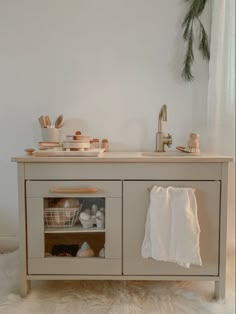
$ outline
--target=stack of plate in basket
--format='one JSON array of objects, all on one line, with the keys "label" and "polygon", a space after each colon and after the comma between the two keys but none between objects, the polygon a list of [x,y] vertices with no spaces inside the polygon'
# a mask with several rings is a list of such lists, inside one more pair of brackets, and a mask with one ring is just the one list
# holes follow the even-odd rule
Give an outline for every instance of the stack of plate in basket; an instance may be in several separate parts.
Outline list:
[{"label": "stack of plate in basket", "polygon": [[63,141],[63,148],[67,150],[88,150],[90,147],[90,136],[86,135],[73,135],[73,139],[72,140],[72,136],[68,135],[69,136],[66,136],[67,141]]}]

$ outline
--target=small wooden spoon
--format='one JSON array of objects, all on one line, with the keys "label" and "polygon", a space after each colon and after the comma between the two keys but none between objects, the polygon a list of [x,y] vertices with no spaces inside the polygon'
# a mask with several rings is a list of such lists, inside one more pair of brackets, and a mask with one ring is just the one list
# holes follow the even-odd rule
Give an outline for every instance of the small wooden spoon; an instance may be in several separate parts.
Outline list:
[{"label": "small wooden spoon", "polygon": [[55,123],[55,127],[58,128],[62,128],[64,125],[64,119],[63,115],[59,115],[56,120]]}]

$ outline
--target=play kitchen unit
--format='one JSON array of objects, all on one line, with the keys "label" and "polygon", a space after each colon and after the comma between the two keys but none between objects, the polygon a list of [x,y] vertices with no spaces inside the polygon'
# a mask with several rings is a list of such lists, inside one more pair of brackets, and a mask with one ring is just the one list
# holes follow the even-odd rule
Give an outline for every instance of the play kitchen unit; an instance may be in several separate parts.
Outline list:
[{"label": "play kitchen unit", "polygon": [[[99,157],[58,157],[26,156],[13,158],[18,164],[19,209],[21,278],[20,283],[21,294],[26,296],[31,280],[145,280],[206,280],[215,282],[215,296],[222,299],[225,295],[226,239],[228,164],[233,158],[203,154],[196,156],[178,152],[155,153],[151,154],[135,152],[124,153],[108,152]],[[191,265],[187,268],[172,262],[158,261],[151,258],[142,258],[141,249],[144,237],[146,220],[151,190],[153,186],[191,187],[195,191],[198,208],[198,217],[200,228],[200,248],[202,265]]]}]

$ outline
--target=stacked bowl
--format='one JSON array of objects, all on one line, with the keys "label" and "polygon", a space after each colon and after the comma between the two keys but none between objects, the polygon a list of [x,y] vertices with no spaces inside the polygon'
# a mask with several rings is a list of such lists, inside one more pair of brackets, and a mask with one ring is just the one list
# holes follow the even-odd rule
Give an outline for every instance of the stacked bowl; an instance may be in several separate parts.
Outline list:
[{"label": "stacked bowl", "polygon": [[66,150],[88,150],[90,147],[90,136],[86,135],[77,134],[73,135],[67,135],[65,141],[63,141],[63,148]]}]

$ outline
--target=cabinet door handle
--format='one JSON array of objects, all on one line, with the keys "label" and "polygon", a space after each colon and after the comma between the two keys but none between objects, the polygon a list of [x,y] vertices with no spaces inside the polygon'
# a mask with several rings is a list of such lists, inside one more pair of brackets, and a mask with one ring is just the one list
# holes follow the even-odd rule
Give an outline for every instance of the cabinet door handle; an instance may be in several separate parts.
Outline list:
[{"label": "cabinet door handle", "polygon": [[80,194],[84,193],[86,194],[87,193],[89,194],[93,193],[97,193],[98,189],[96,188],[53,188],[55,189],[50,189],[50,192],[53,193],[68,193],[72,194],[75,193],[73,194],[82,193]]}]

